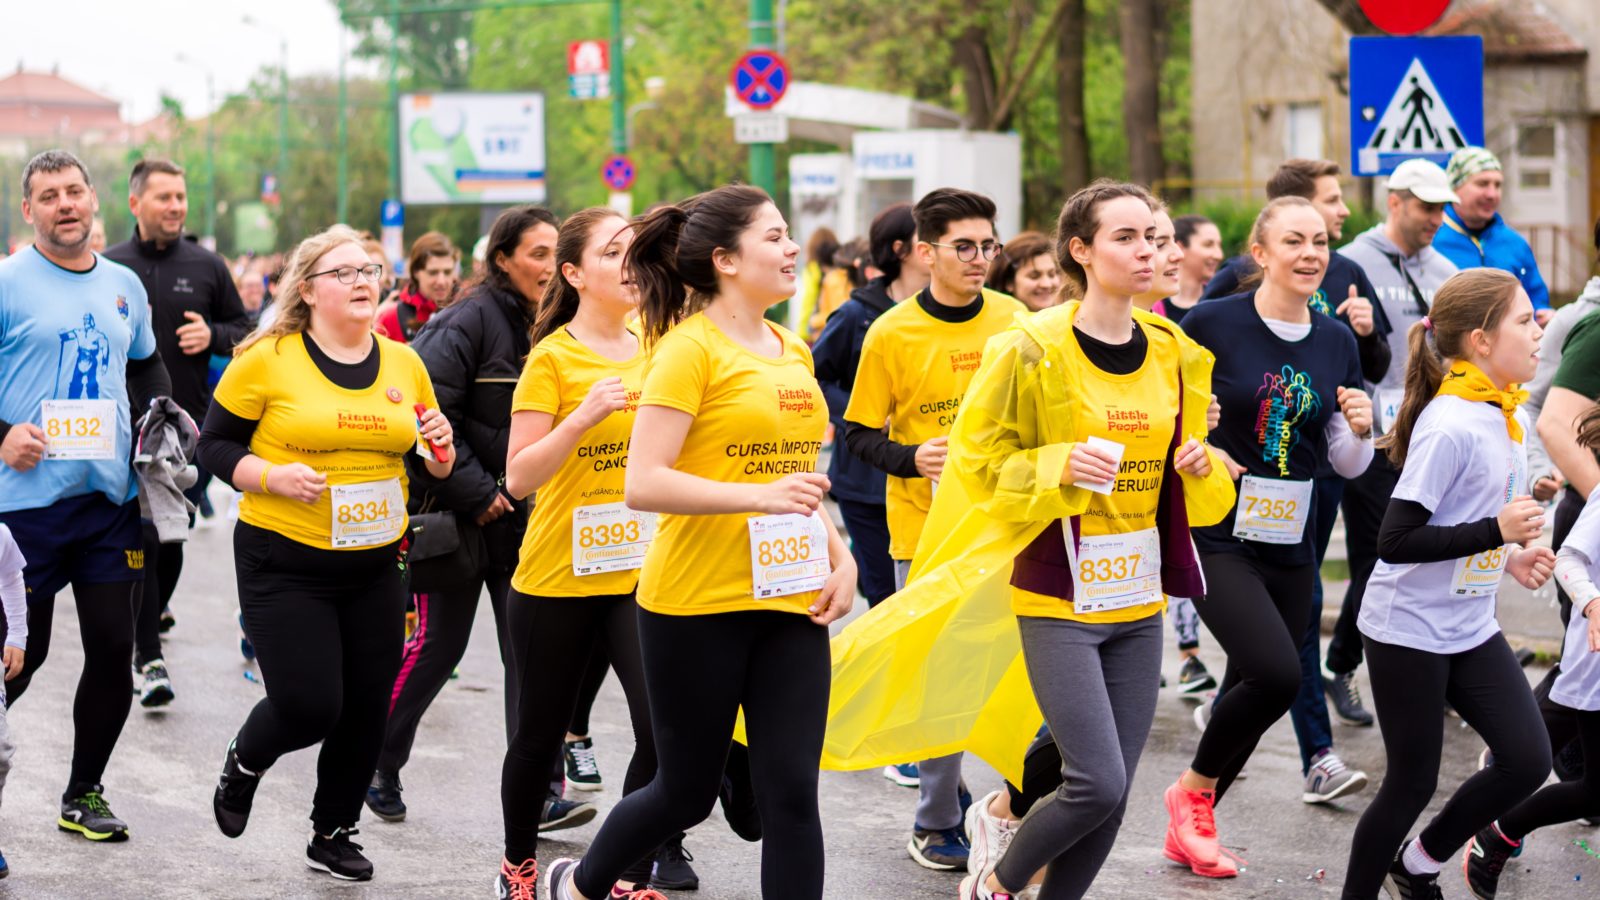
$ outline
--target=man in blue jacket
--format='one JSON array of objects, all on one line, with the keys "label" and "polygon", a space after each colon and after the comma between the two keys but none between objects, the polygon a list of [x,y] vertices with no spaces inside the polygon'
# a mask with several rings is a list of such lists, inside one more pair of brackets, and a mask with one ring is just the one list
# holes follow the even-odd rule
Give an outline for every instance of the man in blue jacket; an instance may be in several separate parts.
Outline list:
[{"label": "man in blue jacket", "polygon": [[1449,183],[1461,200],[1446,207],[1444,222],[1433,243],[1434,249],[1446,256],[1460,269],[1495,267],[1516,275],[1531,299],[1539,324],[1544,325],[1552,315],[1548,290],[1528,241],[1503,220],[1498,211],[1502,200],[1503,178],[1501,163],[1494,154],[1482,147],[1464,147],[1453,154],[1446,169]]}]

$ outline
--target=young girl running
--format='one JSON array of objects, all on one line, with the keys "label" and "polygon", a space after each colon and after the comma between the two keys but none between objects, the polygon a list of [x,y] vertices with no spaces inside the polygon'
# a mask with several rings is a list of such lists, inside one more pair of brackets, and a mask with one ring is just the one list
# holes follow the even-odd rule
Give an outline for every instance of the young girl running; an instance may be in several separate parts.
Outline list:
[{"label": "young girl running", "polygon": [[[1536,828],[1600,815],[1600,588],[1594,583],[1600,557],[1600,489],[1595,490],[1556,555],[1554,575],[1573,602],[1558,673],[1550,691],[1550,702],[1568,719],[1556,729],[1564,740],[1567,732],[1575,732],[1585,758],[1582,777],[1545,786],[1481,831],[1467,844],[1462,866],[1471,893],[1481,900],[1494,900],[1505,863],[1519,848],[1524,837]],[[1578,425],[1577,442],[1592,452],[1600,449],[1600,406],[1586,414]],[[1545,710],[1546,729],[1555,745],[1552,716]]]},{"label": "young girl running", "polygon": [[[658,532],[644,560],[638,591],[638,628],[659,764],[654,780],[618,803],[581,861],[558,859],[548,870],[553,900],[598,900],[609,895],[626,868],[674,834],[702,821],[716,799],[737,714],[743,708],[764,837],[761,880],[764,898],[821,898],[825,863],[816,789],[831,675],[827,625],[849,612],[855,589],[855,564],[826,514],[817,514],[829,480],[814,471],[828,415],[807,349],[793,334],[763,320],[765,310],[795,294],[798,250],[779,211],[763,190],[727,185],[649,214],[639,227],[625,264],[637,283],[646,342],[654,344],[634,426],[624,496],[630,508],[661,514]],[[661,898],[647,890],[621,896]]]},{"label": "young girl running", "polygon": [[[1555,556],[1548,548],[1526,546],[1543,531],[1543,508],[1530,497],[1523,429],[1516,407],[1527,396],[1517,385],[1535,375],[1540,332],[1530,300],[1514,276],[1495,269],[1473,269],[1453,276],[1439,288],[1428,316],[1410,328],[1403,403],[1384,444],[1391,461],[1401,472],[1378,535],[1380,556],[1358,617],[1388,761],[1383,784],[1355,830],[1342,896],[1348,900],[1371,900],[1382,884],[1393,898],[1437,897],[1440,863],[1540,786],[1552,766],[1550,747],[1536,702],[1495,618],[1496,593],[1503,571],[1533,590],[1550,576]],[[1447,701],[1486,742],[1494,762],[1468,779],[1415,839],[1401,842],[1436,790],[1442,747],[1441,719]]]},{"label": "young girl running", "polygon": [[1018,829],[992,808],[1006,806],[998,791],[972,808],[972,873],[961,883],[962,900],[989,900],[1017,893],[1043,868],[1046,872],[1040,898],[1079,898],[1088,891],[1117,838],[1138,760],[1153,721],[1161,663],[1163,591],[1188,597],[1205,593],[1187,526],[1216,522],[1232,503],[1227,473],[1202,442],[1209,403],[1211,355],[1163,318],[1134,309],[1133,297],[1150,288],[1156,228],[1149,194],[1135,185],[1100,182],[1074,194],[1059,215],[1056,254],[1085,299],[1027,316],[990,344],[986,360],[965,401],[947,465],[957,472],[978,472],[996,495],[1038,490],[1027,518],[1049,522],[1014,560],[1011,600],[1032,691],[1057,743],[1064,785]]},{"label": "young girl running", "polygon": [[1316,518],[1312,476],[1325,458],[1346,477],[1362,473],[1372,458],[1370,402],[1363,392],[1355,336],[1327,316],[1312,312],[1305,301],[1319,285],[1328,260],[1326,225],[1309,202],[1298,197],[1272,200],[1258,217],[1252,232],[1251,251],[1265,278],[1256,291],[1200,304],[1183,321],[1189,335],[1218,354],[1213,383],[1222,414],[1211,440],[1226,453],[1240,482],[1238,504],[1220,524],[1194,530],[1209,592],[1195,601],[1200,616],[1229,656],[1222,689],[1189,768],[1164,794],[1169,817],[1165,855],[1206,877],[1236,876],[1236,862],[1221,854],[1212,806],[1242,769],[1262,734],[1289,709],[1302,681],[1299,649],[1307,626],[1313,583],[1318,575],[1309,523]]},{"label": "young girl running", "polygon": [[[538,868],[535,857],[543,797],[593,654],[603,652],[616,670],[628,702],[636,749],[622,787],[625,794],[638,789],[654,774],[655,756],[639,650],[634,594],[638,572],[655,526],[655,516],[629,510],[623,502],[623,473],[646,360],[638,336],[627,326],[637,301],[622,264],[634,231],[613,209],[589,208],[570,217],[556,243],[556,272],[538,310],[532,336],[535,342],[513,396],[506,488],[517,499],[540,493],[524,538],[508,607],[509,646],[516,661],[522,699],[503,767],[501,791],[506,853],[497,882],[502,898],[533,900]],[[650,853],[623,876],[628,884],[649,878]]]}]

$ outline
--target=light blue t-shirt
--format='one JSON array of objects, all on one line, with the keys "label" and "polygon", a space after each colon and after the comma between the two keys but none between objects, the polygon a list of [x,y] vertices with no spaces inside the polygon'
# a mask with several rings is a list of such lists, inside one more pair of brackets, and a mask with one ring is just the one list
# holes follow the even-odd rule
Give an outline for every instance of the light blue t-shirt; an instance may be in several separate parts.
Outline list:
[{"label": "light blue t-shirt", "polygon": [[[1432,511],[1428,526],[1454,526],[1496,516],[1512,498],[1530,493],[1525,445],[1511,440],[1501,408],[1447,394],[1430,401],[1416,421],[1407,450],[1405,464],[1391,499],[1413,501]],[[1361,634],[1381,642],[1441,654],[1453,654],[1473,649],[1500,631],[1495,608],[1499,577],[1471,580],[1467,566],[1486,555],[1466,559],[1401,565],[1379,560],[1368,583],[1357,624]],[[1525,433],[1531,426],[1519,410],[1517,414]]]},{"label": "light blue t-shirt", "polygon": [[0,463],[0,512],[47,507],[59,500],[99,492],[118,505],[137,497],[137,483],[130,465],[133,438],[126,384],[127,360],[148,358],[156,351],[146,291],[133,271],[96,254],[94,268],[81,274],[53,264],[32,246],[0,262],[0,421],[41,425],[44,400],[108,400],[116,402],[115,457],[108,460],[43,459],[33,470],[22,474]]}]

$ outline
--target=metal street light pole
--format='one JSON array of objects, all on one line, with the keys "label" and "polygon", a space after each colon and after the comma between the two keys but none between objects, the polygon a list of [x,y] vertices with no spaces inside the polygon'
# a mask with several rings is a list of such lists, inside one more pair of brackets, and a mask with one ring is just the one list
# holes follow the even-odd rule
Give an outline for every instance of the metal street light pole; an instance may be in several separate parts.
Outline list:
[{"label": "metal street light pole", "polygon": [[216,105],[214,86],[214,73],[209,67],[184,54],[180,54],[175,58],[181,62],[202,70],[206,77],[208,105],[209,109],[206,128],[206,167],[207,201],[205,208],[205,234],[212,242],[211,249],[215,250],[216,234],[216,223],[215,219],[218,201],[216,189],[215,140],[214,120],[218,110]]}]

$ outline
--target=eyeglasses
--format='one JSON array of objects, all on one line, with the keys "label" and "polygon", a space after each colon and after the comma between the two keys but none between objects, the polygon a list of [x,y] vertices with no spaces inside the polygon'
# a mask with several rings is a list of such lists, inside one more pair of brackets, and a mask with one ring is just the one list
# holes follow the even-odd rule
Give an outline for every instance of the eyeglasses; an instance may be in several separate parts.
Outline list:
[{"label": "eyeglasses", "polygon": [[968,241],[959,241],[954,244],[946,244],[935,242],[925,242],[932,246],[953,249],[958,259],[963,262],[972,262],[976,260],[980,252],[985,260],[993,260],[1003,247],[1003,244],[993,241],[986,241],[981,245]]},{"label": "eyeglasses", "polygon": [[306,275],[307,280],[329,274],[335,275],[340,284],[353,285],[357,283],[358,279],[373,283],[378,282],[382,275],[384,266],[376,264],[371,264],[361,267],[345,266]]}]

